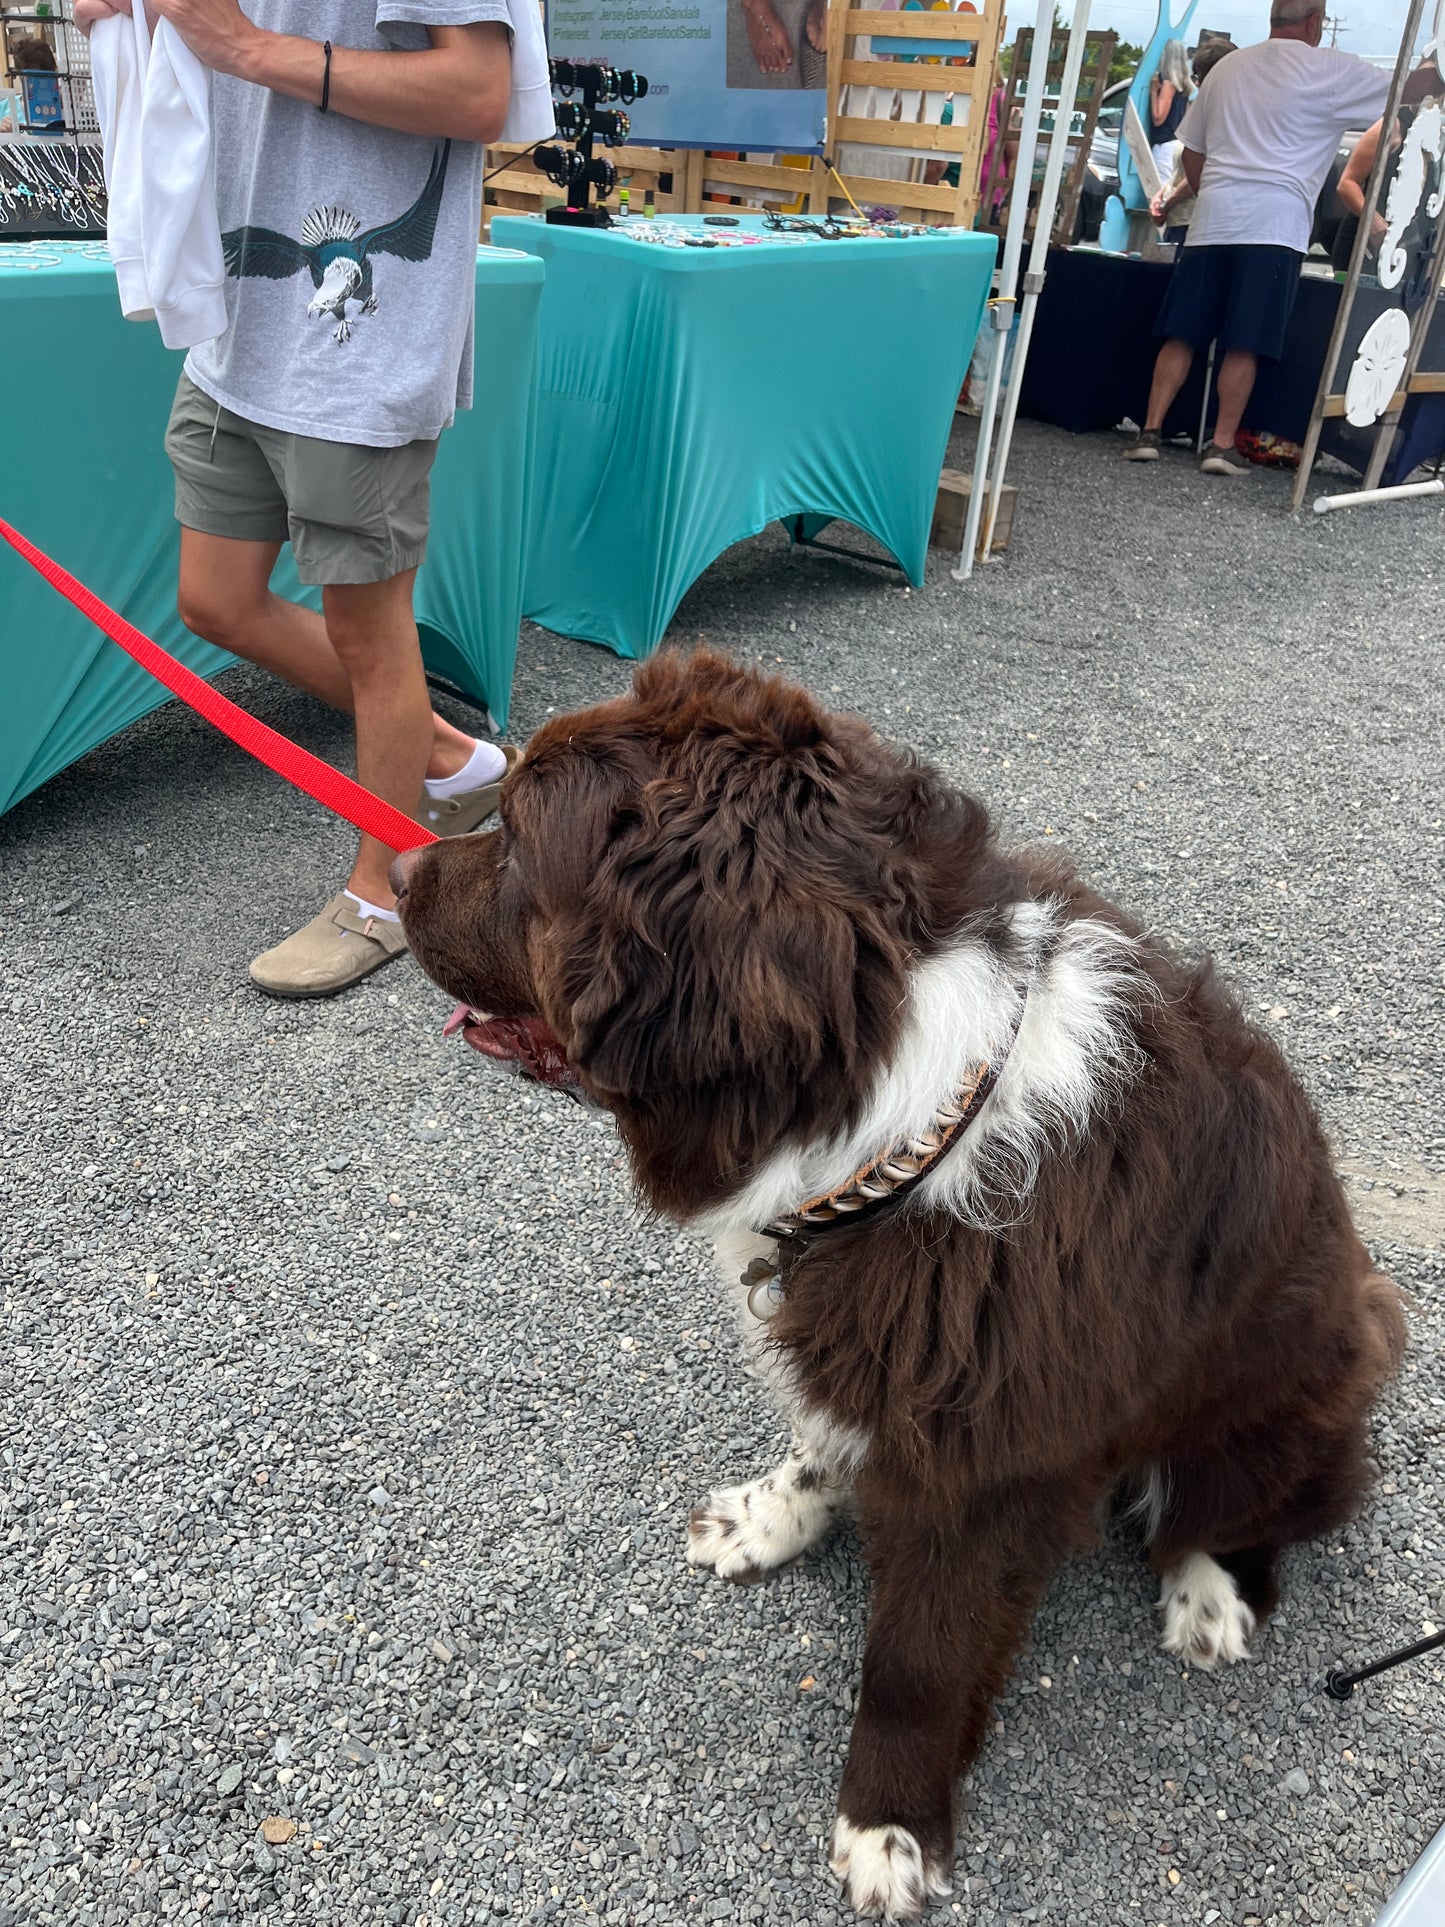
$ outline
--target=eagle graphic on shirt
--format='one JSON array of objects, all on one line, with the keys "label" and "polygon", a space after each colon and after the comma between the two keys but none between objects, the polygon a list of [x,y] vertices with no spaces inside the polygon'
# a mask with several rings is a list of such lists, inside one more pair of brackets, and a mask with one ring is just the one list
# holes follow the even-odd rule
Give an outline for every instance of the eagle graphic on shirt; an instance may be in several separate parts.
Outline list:
[{"label": "eagle graphic on shirt", "polygon": [[231,276],[286,280],[306,269],[316,290],[307,308],[307,316],[331,315],[337,322],[332,338],[342,344],[353,335],[347,307],[354,305],[360,315],[373,315],[379,306],[373,283],[373,256],[386,255],[417,262],[430,259],[451,144],[449,139],[435,151],[426,183],[415,202],[402,214],[383,225],[363,230],[358,216],[342,205],[317,206],[303,219],[299,241],[271,228],[246,225],[221,235],[226,268]]}]

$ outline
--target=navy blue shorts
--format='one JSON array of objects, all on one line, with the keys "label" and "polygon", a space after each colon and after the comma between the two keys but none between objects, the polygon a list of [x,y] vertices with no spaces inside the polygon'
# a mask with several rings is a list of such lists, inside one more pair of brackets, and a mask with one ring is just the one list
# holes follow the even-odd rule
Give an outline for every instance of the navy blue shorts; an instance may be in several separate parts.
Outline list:
[{"label": "navy blue shorts", "polygon": [[1186,245],[1179,254],[1154,330],[1155,338],[1183,340],[1196,350],[1203,350],[1214,340],[1221,355],[1233,349],[1249,351],[1263,359],[1279,360],[1298,287],[1302,254],[1276,245]]}]

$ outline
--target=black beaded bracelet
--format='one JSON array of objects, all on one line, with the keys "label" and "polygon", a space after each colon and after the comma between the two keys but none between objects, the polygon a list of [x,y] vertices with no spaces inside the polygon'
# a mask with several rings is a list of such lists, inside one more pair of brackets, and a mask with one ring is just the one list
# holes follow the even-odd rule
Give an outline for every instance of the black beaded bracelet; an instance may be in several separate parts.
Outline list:
[{"label": "black beaded bracelet", "polygon": [[324,72],[319,111],[323,114],[327,113],[329,108],[329,96],[331,75],[332,45],[329,40],[323,43],[324,59]]}]

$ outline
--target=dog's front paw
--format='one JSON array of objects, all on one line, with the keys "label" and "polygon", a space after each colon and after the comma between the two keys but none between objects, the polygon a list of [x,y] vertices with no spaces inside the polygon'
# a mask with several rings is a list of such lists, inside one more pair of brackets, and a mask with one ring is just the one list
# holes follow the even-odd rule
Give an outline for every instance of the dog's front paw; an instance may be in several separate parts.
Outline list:
[{"label": "dog's front paw", "polygon": [[836,1518],[840,1501],[836,1490],[812,1482],[811,1475],[791,1458],[775,1471],[743,1486],[718,1490],[690,1513],[687,1554],[689,1564],[711,1567],[719,1576],[740,1583],[750,1583],[800,1555],[822,1537]]},{"label": "dog's front paw", "polygon": [[1248,1643],[1256,1624],[1254,1613],[1241,1598],[1232,1575],[1207,1554],[1194,1552],[1164,1574],[1159,1603],[1164,1619],[1163,1650],[1182,1657],[1199,1670],[1210,1670],[1222,1663],[1232,1664],[1248,1657]]},{"label": "dog's front paw", "polygon": [[829,1866],[843,1882],[849,1900],[862,1915],[906,1922],[920,1916],[934,1898],[945,1896],[951,1891],[947,1868],[928,1859],[914,1833],[896,1824],[858,1828],[840,1814],[835,1822]]}]

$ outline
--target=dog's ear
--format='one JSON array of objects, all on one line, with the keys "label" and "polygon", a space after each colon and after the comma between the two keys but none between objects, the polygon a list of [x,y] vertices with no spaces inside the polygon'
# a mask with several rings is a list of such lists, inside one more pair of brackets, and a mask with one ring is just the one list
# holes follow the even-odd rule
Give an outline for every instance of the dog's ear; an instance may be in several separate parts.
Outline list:
[{"label": "dog's ear", "polygon": [[[735,701],[719,704],[713,664],[703,663],[710,681],[708,713],[674,736],[653,779],[621,804],[577,917],[551,929],[557,1008],[567,1013],[569,1057],[604,1102],[687,1134],[694,1114],[708,1118],[707,1164],[724,1180],[792,1132],[843,1123],[862,1101],[868,1075],[889,1048],[903,994],[910,913],[893,866],[880,781],[900,765],[859,725],[839,727],[799,692],[749,676],[729,666]],[[859,783],[859,747],[878,762],[870,783]]]}]

